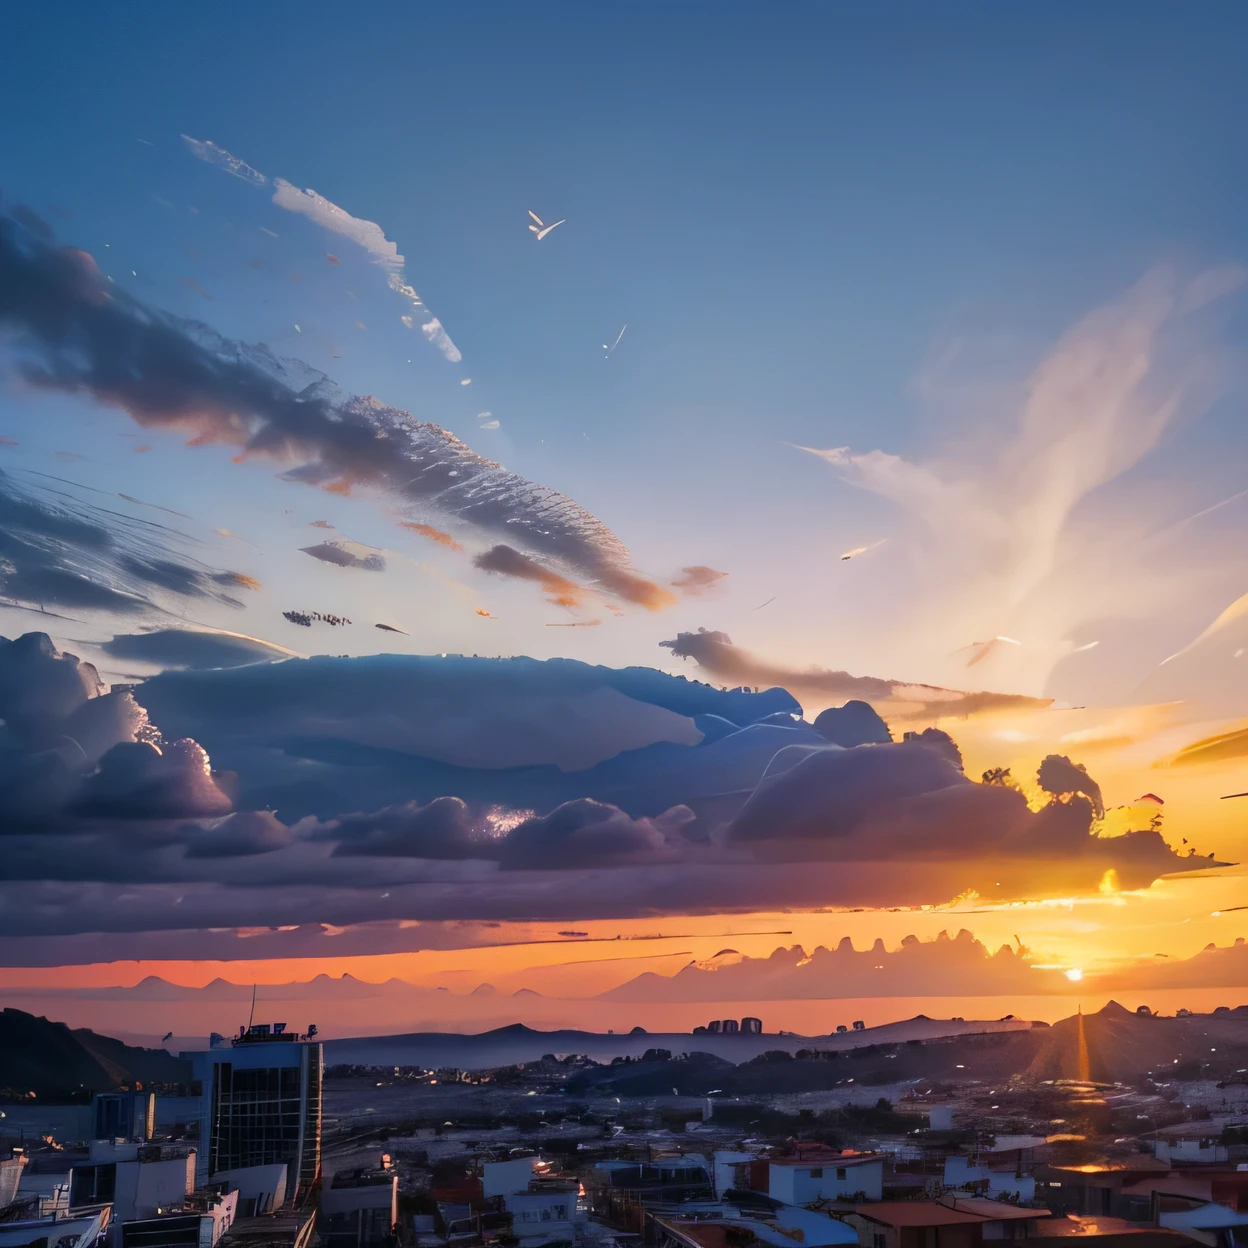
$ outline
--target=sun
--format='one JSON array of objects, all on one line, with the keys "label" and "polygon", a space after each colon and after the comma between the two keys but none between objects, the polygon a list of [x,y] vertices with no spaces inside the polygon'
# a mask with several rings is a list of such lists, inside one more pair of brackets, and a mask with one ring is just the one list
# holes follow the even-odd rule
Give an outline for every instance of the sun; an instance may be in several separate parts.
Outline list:
[{"label": "sun", "polygon": [[1082,980],[1083,976],[1083,970],[1079,968],[1072,968],[1065,971],[1066,978],[1072,982],[1078,982]]}]

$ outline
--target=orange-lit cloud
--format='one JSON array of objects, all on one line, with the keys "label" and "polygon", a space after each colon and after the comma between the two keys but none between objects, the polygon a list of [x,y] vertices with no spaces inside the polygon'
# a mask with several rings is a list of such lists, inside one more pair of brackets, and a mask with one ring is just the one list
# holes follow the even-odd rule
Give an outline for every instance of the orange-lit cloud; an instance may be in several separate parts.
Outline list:
[{"label": "orange-lit cloud", "polygon": [[449,534],[432,526],[426,524],[406,521],[399,521],[400,526],[427,538],[453,551],[462,551],[464,547]]}]

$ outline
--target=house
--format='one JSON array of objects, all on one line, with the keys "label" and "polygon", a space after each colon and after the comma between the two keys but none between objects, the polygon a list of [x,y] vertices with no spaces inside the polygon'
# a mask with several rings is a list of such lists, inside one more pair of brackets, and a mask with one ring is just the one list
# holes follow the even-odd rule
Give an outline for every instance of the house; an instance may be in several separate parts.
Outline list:
[{"label": "house", "polygon": [[550,1187],[532,1191],[511,1193],[503,1198],[506,1210],[512,1215],[512,1234],[524,1245],[536,1245],[548,1242],[574,1239],[576,1226],[587,1222],[586,1214],[578,1208],[578,1193],[576,1184],[565,1184],[562,1188]]},{"label": "house", "polygon": [[528,1191],[530,1184],[542,1163],[538,1156],[525,1156],[498,1161],[485,1162],[482,1168],[482,1196],[486,1199],[506,1196],[512,1193]]},{"label": "house", "polygon": [[321,1192],[320,1211],[327,1224],[322,1226],[322,1233],[326,1235],[328,1248],[382,1248],[394,1234],[398,1219],[398,1174],[393,1168],[338,1170]]},{"label": "house", "polygon": [[728,1205],[697,1204],[678,1215],[651,1216],[648,1220],[648,1242],[659,1248],[736,1248],[756,1241],[765,1248],[792,1248],[796,1243],[808,1248],[847,1248],[858,1243],[857,1233],[844,1223],[823,1213],[781,1205],[770,1210],[756,1209],[745,1210]]},{"label": "house", "polygon": [[184,1197],[175,1209],[161,1210],[150,1215],[112,1224],[109,1235],[109,1248],[215,1248],[234,1224],[238,1200],[237,1193],[195,1192]]},{"label": "house", "polygon": [[943,1178],[944,1186],[950,1188],[978,1188],[995,1198],[1006,1196],[1024,1203],[1031,1203],[1035,1197],[1035,1178],[1030,1175],[1021,1175],[1013,1168],[994,1168],[987,1165],[975,1165],[964,1155],[953,1154],[946,1157]]},{"label": "house", "polygon": [[1038,1220],[1051,1217],[1047,1210],[1028,1209],[983,1198],[962,1198],[952,1194],[933,1201],[893,1201],[859,1205],[842,1217],[857,1230],[860,1248],[976,1248],[987,1240],[1017,1240],[1031,1237]]},{"label": "house", "polygon": [[795,1156],[769,1159],[768,1193],[772,1198],[788,1205],[803,1206],[817,1202],[857,1199],[878,1200],[882,1198],[884,1158],[876,1153],[839,1152],[835,1150],[800,1149]]},{"label": "house", "polygon": [[144,1145],[95,1140],[90,1143],[87,1161],[75,1163],[69,1173],[69,1205],[74,1209],[106,1203],[113,1204],[113,1223],[125,1223],[141,1218],[148,1218],[182,1205],[187,1195],[195,1189],[196,1149],[178,1145]]},{"label": "house", "polygon": [[750,1151],[724,1150],[715,1150],[712,1157],[714,1190],[716,1198],[722,1198],[728,1190],[746,1190],[752,1187],[750,1168],[758,1159],[758,1154]]}]

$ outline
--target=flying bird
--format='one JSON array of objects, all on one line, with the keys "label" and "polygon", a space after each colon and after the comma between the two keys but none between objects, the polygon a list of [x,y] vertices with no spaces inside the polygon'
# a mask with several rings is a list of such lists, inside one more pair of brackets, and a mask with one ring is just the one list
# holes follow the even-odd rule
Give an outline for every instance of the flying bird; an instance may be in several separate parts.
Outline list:
[{"label": "flying bird", "polygon": [[866,553],[882,544],[888,539],[880,539],[865,546],[859,547],[843,553],[840,557],[842,561],[847,561]]},{"label": "flying bird", "polygon": [[536,224],[532,224],[528,227],[536,236],[537,241],[541,241],[554,229],[559,225],[565,223],[566,219],[562,219],[547,226],[537,214],[529,210],[528,214]]},{"label": "flying bird", "polygon": [[606,354],[603,358],[608,358],[614,351],[622,337],[627,327],[626,323],[622,328],[614,341],[610,346],[604,343],[603,348]]},{"label": "flying bird", "polygon": [[410,635],[399,628],[382,623],[376,623],[374,628],[381,630],[406,636]]},{"label": "flying bird", "polygon": [[163,1036],[161,1043],[165,1043],[171,1039],[173,1035],[172,1030]]},{"label": "flying bird", "polygon": [[774,602],[779,595],[775,595],[764,602],[754,609],[754,611],[760,610]]},{"label": "flying bird", "polygon": [[1148,792],[1136,798],[1136,804],[1151,804],[1160,806],[1164,805],[1164,800],[1154,793]]}]

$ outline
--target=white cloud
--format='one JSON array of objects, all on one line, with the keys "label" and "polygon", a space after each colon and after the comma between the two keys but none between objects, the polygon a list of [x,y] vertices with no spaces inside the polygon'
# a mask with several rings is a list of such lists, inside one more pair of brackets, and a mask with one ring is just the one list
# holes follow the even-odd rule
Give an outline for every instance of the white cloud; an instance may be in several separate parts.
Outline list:
[{"label": "white cloud", "polygon": [[222,168],[228,173],[254,185],[263,186],[267,185],[268,179],[246,163],[211,141],[201,141],[184,134],[181,137],[193,154],[202,161]]},{"label": "white cloud", "polygon": [[462,360],[462,354],[446,332],[440,321],[436,317],[421,326],[422,331],[430,342],[437,347],[448,361],[456,363]]},{"label": "white cloud", "polygon": [[[404,270],[405,258],[377,223],[356,217],[312,189],[302,190],[281,177],[275,177],[272,202],[278,207],[304,216],[323,228],[345,237],[362,248],[385,273],[390,289],[416,307],[424,308],[423,300],[407,281]],[[211,141],[200,141],[183,134],[183,139],[192,153],[205,162],[216,165],[235,176],[256,186],[267,186],[270,179]],[[434,317],[421,326],[427,339],[452,363],[461,362],[462,355],[438,319]],[[406,315],[400,319],[410,328],[413,319]]]}]

